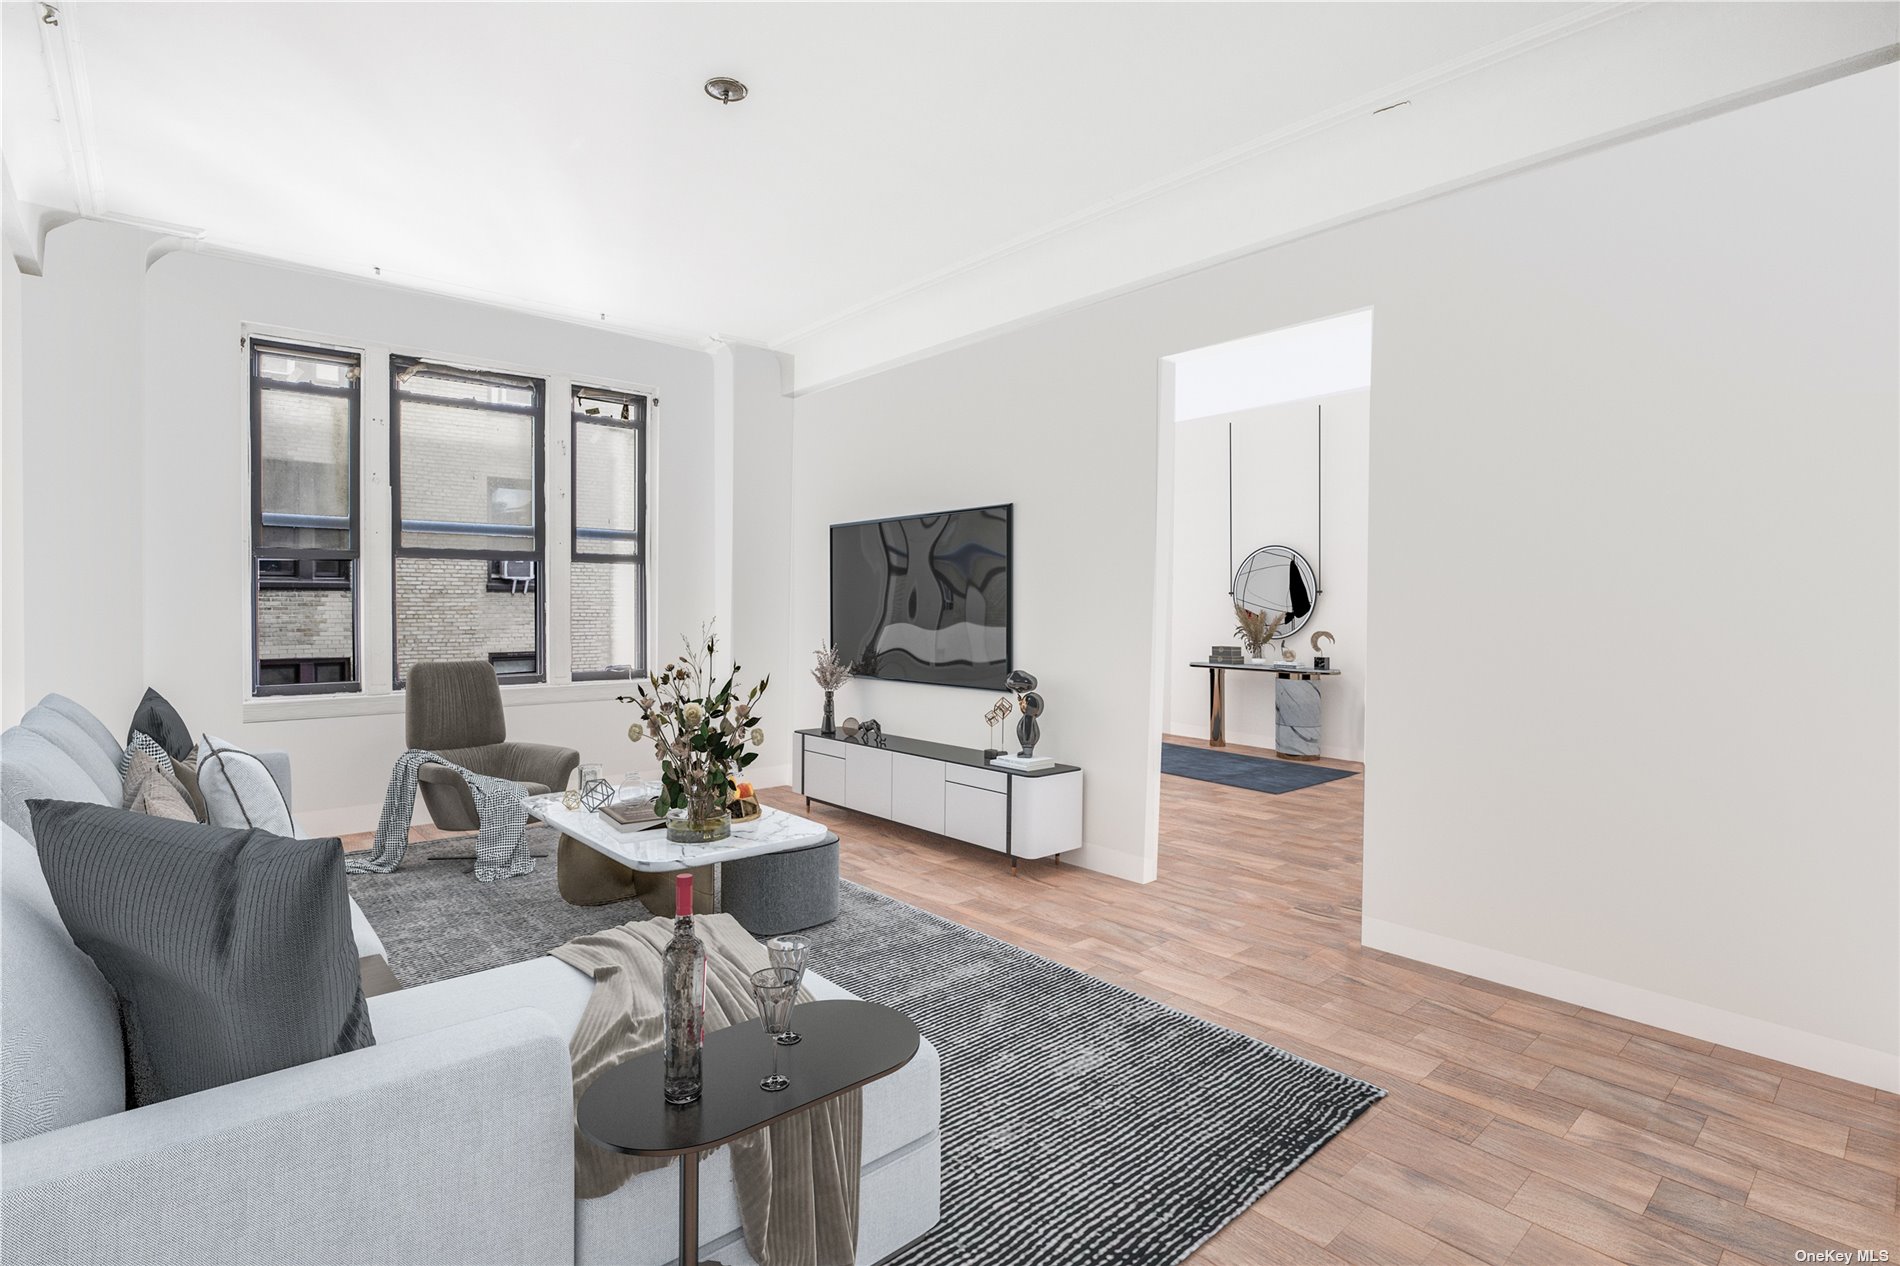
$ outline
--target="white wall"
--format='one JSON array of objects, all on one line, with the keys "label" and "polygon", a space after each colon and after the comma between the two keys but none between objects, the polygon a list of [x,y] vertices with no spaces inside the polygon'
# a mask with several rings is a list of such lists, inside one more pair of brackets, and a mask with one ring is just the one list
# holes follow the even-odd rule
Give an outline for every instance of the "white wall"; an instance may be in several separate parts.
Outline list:
[{"label": "white wall", "polygon": [[[1231,424],[1234,477],[1231,559],[1236,566],[1255,547],[1271,544],[1292,546],[1320,570],[1320,591],[1311,620],[1285,644],[1310,663],[1312,634],[1326,629],[1337,639],[1326,649],[1341,675],[1322,679],[1322,755],[1354,761],[1364,759],[1364,692],[1367,658],[1366,612],[1369,391],[1361,390],[1176,423],[1174,429],[1171,638],[1165,657],[1166,733],[1199,738],[1208,737],[1208,672],[1187,665],[1206,658],[1212,645],[1237,645],[1231,587],[1227,482]],[[1226,676],[1227,738],[1235,744],[1275,748],[1274,678],[1237,671]],[[1319,540],[1319,440],[1316,430],[1324,434],[1324,540]],[[1323,430],[1315,412],[1324,409]]]},{"label": "white wall", "polygon": [[0,727],[14,724],[30,704],[26,700],[24,641],[25,636],[23,423],[24,417],[21,317],[23,276],[9,248],[0,261]]},{"label": "white wall", "polygon": [[[1380,945],[1865,1080],[1900,1086],[1900,852],[1893,770],[1900,764],[1896,417],[1898,69],[1891,65],[1290,244],[796,401],[794,637],[824,634],[824,526],[832,520],[1015,500],[1018,661],[1045,678],[1049,752],[1088,768],[1085,863],[1131,875],[1154,863],[1142,816],[1158,763],[1160,647],[1151,616],[1158,497],[1154,465],[1159,357],[1336,312],[1375,307],[1378,409],[1372,438],[1367,717],[1366,939]],[[844,707],[904,732],[975,743],[981,698],[961,692],[885,684],[852,686]],[[1764,655],[1797,648],[1762,624],[1778,596],[1825,595],[1824,642],[1792,672]]]},{"label": "white wall", "polygon": [[791,771],[791,734],[809,721],[798,713],[797,677],[809,663],[808,648],[791,644],[788,620],[791,602],[791,540],[793,439],[792,402],[783,392],[789,371],[779,354],[735,343],[731,348],[734,391],[732,621],[731,646],[746,684],[768,676],[771,683],[759,709],[768,740],[747,776],[760,787],[789,783]]},{"label": "white wall", "polygon": [[1370,389],[1373,312],[1364,309],[1191,351],[1172,357],[1175,373],[1172,415],[1176,422],[1187,422],[1244,410]]},{"label": "white wall", "polygon": [[197,533],[190,494],[168,504],[159,522],[147,523],[141,513],[141,312],[137,284],[150,238],[137,230],[98,222],[75,222],[48,235],[41,276],[20,278],[21,520],[23,524],[21,670],[27,707],[51,690],[66,693],[108,720],[128,719],[144,687],[141,636],[147,547],[176,549],[179,557],[161,559],[169,572],[189,557]]},{"label": "white wall", "polygon": [[[713,614],[711,509],[702,492],[710,460],[711,363],[704,352],[485,306],[215,255],[179,253],[160,258],[145,277],[146,417],[145,495],[148,508],[172,504],[188,489],[193,541],[181,558],[169,541],[147,540],[144,676],[176,704],[192,725],[241,743],[285,747],[293,752],[299,822],[327,821],[326,830],[372,827],[391,761],[404,747],[399,697],[384,714],[260,722],[246,720],[247,586],[244,357],[237,338],[246,321],[348,344],[380,344],[462,362],[524,369],[550,378],[548,424],[565,464],[565,380],[648,386],[660,397],[649,430],[655,652],[663,652]],[[611,686],[591,685],[564,692],[526,687],[507,690],[510,737],[568,745],[615,773],[650,766],[651,753],[626,739],[632,708],[609,701]],[[366,442],[365,463],[374,487],[387,488],[387,457]],[[387,401],[365,392],[366,434],[387,416]],[[551,641],[562,626],[550,604]],[[374,584],[380,567],[366,567],[365,584]],[[558,507],[550,522],[568,521]]]},{"label": "white wall", "polygon": [[[566,475],[565,380],[646,385],[661,398],[650,428],[654,652],[664,652],[713,615],[711,509],[705,495],[710,448],[711,359],[699,350],[314,272],[209,254],[169,253],[147,267],[149,235],[83,220],[48,235],[44,278],[21,278],[24,489],[17,503],[32,530],[22,550],[25,602],[19,606],[25,651],[18,659],[28,702],[57,689],[90,706],[111,727],[123,727],[146,684],[168,695],[195,730],[293,752],[299,825],[312,832],[373,827],[391,762],[404,746],[401,696],[356,700],[364,714],[261,720],[248,696],[249,602],[246,359],[239,339],[247,323],[348,345],[385,345],[460,361],[525,369],[550,378],[551,471]],[[611,702],[611,683],[506,689],[511,737],[571,745],[614,772],[651,767],[651,752],[627,742],[632,709]],[[364,392],[366,521],[387,523],[387,448],[368,438],[387,418],[386,396]],[[390,571],[371,544],[361,588],[386,587]],[[366,636],[365,659],[387,666],[388,651]],[[566,505],[550,500],[550,528],[567,523]],[[565,623],[550,601],[550,643]]]}]

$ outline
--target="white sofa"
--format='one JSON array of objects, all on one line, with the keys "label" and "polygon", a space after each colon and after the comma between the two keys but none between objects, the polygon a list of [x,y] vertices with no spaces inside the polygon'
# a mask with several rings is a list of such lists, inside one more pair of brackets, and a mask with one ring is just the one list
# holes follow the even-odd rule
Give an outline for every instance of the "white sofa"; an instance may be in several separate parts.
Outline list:
[{"label": "white sofa", "polygon": [[[72,701],[52,695],[0,738],[0,794],[4,809],[0,971],[0,1260],[9,1263],[405,1263],[620,1263],[659,1266],[676,1260],[677,1173],[671,1168],[645,1174],[602,1200],[574,1200],[571,1082],[566,1042],[592,988],[583,974],[547,957],[371,998],[376,1046],[142,1108],[126,1109],[123,1040],[112,991],[66,934],[40,872],[24,802],[41,797],[117,804],[117,744],[108,730]],[[938,1221],[940,1059],[927,1040],[908,1067],[865,1090],[859,1263],[876,1263]],[[755,1266],[744,1245],[728,1158],[722,1150],[702,1166],[701,1253],[736,1266]],[[374,930],[352,902],[359,952],[382,952]],[[817,997],[851,996],[815,974],[807,978]]]}]

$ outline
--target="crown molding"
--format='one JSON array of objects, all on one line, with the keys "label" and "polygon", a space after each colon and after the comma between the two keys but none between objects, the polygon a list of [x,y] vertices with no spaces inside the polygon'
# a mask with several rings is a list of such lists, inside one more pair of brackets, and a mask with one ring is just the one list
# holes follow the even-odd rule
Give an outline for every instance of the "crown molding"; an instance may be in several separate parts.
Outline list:
[{"label": "crown molding", "polygon": [[105,182],[98,155],[92,111],[92,99],[80,41],[80,4],[75,0],[64,0],[57,4],[43,4],[39,27],[42,58],[53,95],[73,185],[74,205],[82,217],[98,217],[104,202]]},{"label": "crown molding", "polygon": [[1632,2],[1586,7],[1404,78],[1124,192],[777,337],[772,347],[786,347],[933,287],[1149,201],[1170,195],[1236,166],[1395,105],[1406,104],[1405,98],[1451,83],[1570,36],[1649,7],[1647,3]]},{"label": "crown molding", "polygon": [[[238,245],[215,241],[202,235],[188,240],[179,238],[175,226],[148,258],[148,268],[169,253],[199,254],[367,285],[382,285],[409,292],[472,303],[704,353],[712,335],[678,328],[649,326],[591,318],[575,310],[465,284],[362,265],[344,266],[313,257],[289,257]],[[762,342],[721,335],[724,342],[764,347]],[[150,225],[135,225],[158,233],[167,231]]]},{"label": "crown molding", "polygon": [[1474,55],[1467,67],[1430,72],[1408,90],[1411,108],[1376,114],[1366,106],[1257,143],[1155,193],[1114,205],[935,275],[776,345],[795,358],[795,396],[836,386],[1052,319],[1056,316],[1421,201],[1893,60],[1900,33],[1900,6],[1825,4],[1639,5],[1539,33],[1542,37]]}]

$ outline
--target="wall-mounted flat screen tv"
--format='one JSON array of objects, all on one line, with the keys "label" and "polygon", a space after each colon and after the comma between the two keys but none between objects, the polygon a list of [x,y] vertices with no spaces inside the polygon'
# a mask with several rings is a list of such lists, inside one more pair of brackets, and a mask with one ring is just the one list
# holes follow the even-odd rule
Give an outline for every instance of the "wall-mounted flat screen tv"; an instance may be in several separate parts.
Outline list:
[{"label": "wall-mounted flat screen tv", "polygon": [[1003,505],[831,526],[831,638],[859,676],[990,689],[1000,689],[1011,665],[1011,592],[1010,569],[1012,505]]}]

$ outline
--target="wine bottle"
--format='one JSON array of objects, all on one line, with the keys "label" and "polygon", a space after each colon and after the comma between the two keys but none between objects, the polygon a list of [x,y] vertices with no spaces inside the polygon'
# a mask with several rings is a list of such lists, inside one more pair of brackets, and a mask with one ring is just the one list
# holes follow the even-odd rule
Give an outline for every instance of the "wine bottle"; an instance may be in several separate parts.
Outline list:
[{"label": "wine bottle", "polygon": [[676,876],[676,913],[673,937],[663,953],[664,1055],[664,1096],[668,1103],[678,1105],[692,1104],[701,1097],[706,951],[693,929],[693,881],[690,871]]}]

